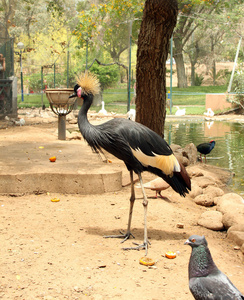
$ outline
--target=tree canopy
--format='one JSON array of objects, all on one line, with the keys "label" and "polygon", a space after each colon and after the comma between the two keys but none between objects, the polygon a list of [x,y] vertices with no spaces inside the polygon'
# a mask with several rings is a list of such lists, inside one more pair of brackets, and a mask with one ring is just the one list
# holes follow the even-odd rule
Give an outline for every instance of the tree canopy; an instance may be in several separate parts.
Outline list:
[{"label": "tree canopy", "polygon": [[[96,58],[105,64],[115,62],[129,66],[129,53],[131,53],[133,62],[137,60],[136,54],[138,47],[138,38],[144,15],[144,10],[148,2],[139,0],[126,1],[122,0],[63,0],[53,0],[49,1],[43,0],[0,0],[0,21],[7,29],[9,36],[14,38],[16,46],[20,40],[25,44],[25,51],[23,55],[23,65],[31,72],[35,72],[35,68],[56,64],[72,74],[80,72]],[[244,0],[178,0],[178,11],[177,24],[173,32],[173,54],[176,64],[179,88],[189,84],[189,75],[185,71],[186,63],[191,65],[191,85],[196,84],[196,78],[201,76],[195,72],[197,64],[206,64],[206,71],[212,76],[213,84],[217,84],[218,74],[215,67],[217,61],[233,61],[239,39],[243,34],[243,15],[244,10],[243,5]],[[124,70],[120,69],[121,80],[127,80]],[[132,67],[133,73],[137,73],[135,62]],[[239,57],[243,57],[243,48],[240,49]],[[15,70],[19,70],[20,65],[16,64]],[[147,88],[139,85],[136,87],[142,89]],[[163,4],[168,1],[161,0]],[[161,99],[165,102],[165,96]]]}]

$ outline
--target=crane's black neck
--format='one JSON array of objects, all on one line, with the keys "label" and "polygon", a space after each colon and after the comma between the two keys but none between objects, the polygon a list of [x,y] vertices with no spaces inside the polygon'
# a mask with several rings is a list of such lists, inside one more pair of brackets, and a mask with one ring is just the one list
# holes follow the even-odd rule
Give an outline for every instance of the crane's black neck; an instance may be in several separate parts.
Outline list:
[{"label": "crane's black neck", "polygon": [[92,126],[89,122],[87,117],[87,113],[91,105],[92,105],[93,99],[94,96],[92,94],[88,94],[83,96],[83,103],[81,108],[78,114],[78,122],[79,128],[81,132],[85,139],[86,139],[86,131]]},{"label": "crane's black neck", "polygon": [[89,95],[84,95],[83,98],[84,99],[81,109],[81,113],[84,115],[86,115],[89,109],[92,104],[94,96],[91,94],[87,94]]},{"label": "crane's black neck", "polygon": [[87,113],[91,105],[92,105],[93,99],[94,96],[92,94],[88,94],[83,97],[83,103],[78,115],[78,117],[81,122],[83,121],[87,121]]}]

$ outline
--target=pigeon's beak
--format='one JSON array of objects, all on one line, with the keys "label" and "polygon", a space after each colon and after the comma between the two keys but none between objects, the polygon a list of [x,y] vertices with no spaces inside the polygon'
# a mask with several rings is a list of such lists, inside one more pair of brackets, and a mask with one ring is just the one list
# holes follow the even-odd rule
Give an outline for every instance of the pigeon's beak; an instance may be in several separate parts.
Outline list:
[{"label": "pigeon's beak", "polygon": [[187,239],[184,244],[185,245],[189,245],[190,243],[189,239]]},{"label": "pigeon's beak", "polygon": [[77,97],[77,95],[78,94],[74,93],[70,95],[69,98]]}]

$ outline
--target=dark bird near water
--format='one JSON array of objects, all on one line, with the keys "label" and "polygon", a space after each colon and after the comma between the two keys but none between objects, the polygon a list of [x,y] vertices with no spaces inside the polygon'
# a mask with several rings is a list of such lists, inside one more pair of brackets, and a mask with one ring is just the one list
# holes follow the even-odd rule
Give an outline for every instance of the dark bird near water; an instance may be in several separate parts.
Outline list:
[{"label": "dark bird near water", "polygon": [[183,165],[178,162],[171,149],[164,139],[150,129],[143,125],[124,118],[116,118],[99,125],[94,126],[88,122],[87,113],[91,105],[95,94],[99,93],[100,86],[96,77],[87,72],[77,79],[77,83],[74,88],[74,93],[69,97],[76,97],[83,98],[83,103],[78,115],[78,124],[81,133],[92,149],[96,151],[101,151],[103,149],[112,154],[119,159],[123,160],[130,173],[131,185],[130,207],[128,225],[126,233],[116,236],[107,236],[112,237],[124,238],[123,242],[131,236],[131,224],[134,201],[135,201],[135,193],[133,179],[133,171],[138,175],[143,193],[144,219],[144,239],[143,244],[136,247],[123,249],[145,249],[147,254],[148,245],[147,226],[147,207],[148,201],[144,189],[141,174],[144,171],[148,171],[161,177],[178,193],[183,197],[191,188],[191,184],[190,179]]},{"label": "dark bird near water", "polygon": [[206,155],[210,153],[213,149],[215,146],[215,142],[216,141],[212,140],[208,143],[202,143],[197,146],[197,151],[200,152],[200,159],[202,162],[202,158],[201,155],[203,154],[205,157],[205,164],[206,162]]},{"label": "dark bird near water", "polygon": [[232,283],[225,274],[220,271],[217,267],[213,260],[206,240],[204,236],[192,235],[184,244],[192,246],[192,251],[189,263],[189,287],[192,294],[196,300],[243,300],[244,297],[241,293]]}]

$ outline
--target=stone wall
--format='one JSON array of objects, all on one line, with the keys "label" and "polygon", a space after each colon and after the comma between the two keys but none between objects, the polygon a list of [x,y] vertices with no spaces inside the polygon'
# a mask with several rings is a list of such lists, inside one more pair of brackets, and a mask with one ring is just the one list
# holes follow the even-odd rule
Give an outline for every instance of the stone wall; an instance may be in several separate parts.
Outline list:
[{"label": "stone wall", "polygon": [[223,110],[227,108],[231,108],[232,106],[233,105],[229,102],[227,102],[227,94],[206,94],[205,106],[206,110],[209,108],[210,108],[214,111],[219,110]]}]

